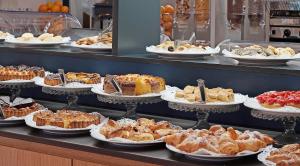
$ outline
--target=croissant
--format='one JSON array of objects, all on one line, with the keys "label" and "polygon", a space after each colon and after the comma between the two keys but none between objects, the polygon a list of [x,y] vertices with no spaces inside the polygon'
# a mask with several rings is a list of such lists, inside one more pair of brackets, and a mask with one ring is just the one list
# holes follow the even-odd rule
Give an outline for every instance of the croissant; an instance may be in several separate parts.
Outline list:
[{"label": "croissant", "polygon": [[176,148],[182,151],[184,151],[190,153],[194,152],[200,149],[201,148],[205,148],[207,145],[207,141],[204,139],[200,137],[197,137],[191,136],[189,137],[183,141],[183,142],[176,146]]},{"label": "croissant", "polygon": [[253,133],[255,137],[263,141],[267,144],[271,144],[275,142],[274,141],[273,138],[270,137],[266,135],[256,131],[253,132]]},{"label": "croissant", "polygon": [[237,143],[235,142],[222,142],[219,147],[220,148],[220,152],[224,154],[232,155],[236,155],[235,154],[239,153],[239,147]]},{"label": "croissant", "polygon": [[237,140],[237,143],[239,147],[240,151],[248,150],[253,152],[257,152],[260,149],[264,147],[266,147],[267,144],[264,142],[258,139],[257,139],[253,138],[255,139],[241,140]]},{"label": "croissant", "polygon": [[237,140],[239,136],[235,129],[232,128],[232,127],[228,127],[230,128],[227,128],[227,132],[230,138],[234,140]]},{"label": "croissant", "polygon": [[214,125],[212,126],[211,126],[209,130],[212,134],[217,136],[218,134],[218,136],[221,135],[227,131],[220,125]]},{"label": "croissant", "polygon": [[131,133],[127,139],[135,141],[153,141],[154,139],[153,135],[149,133]]},{"label": "croissant", "polygon": [[164,141],[168,144],[174,146],[179,144],[183,142],[188,136],[188,134],[184,133],[176,133],[178,134],[169,135],[164,138]]},{"label": "croissant", "polygon": [[286,160],[280,161],[275,165],[278,166],[300,166],[300,159],[296,160],[292,159],[290,160]]},{"label": "croissant", "polygon": [[123,138],[127,138],[125,139],[129,138],[130,134],[130,133],[131,132],[120,129],[118,129],[108,134],[107,137],[108,139],[118,137]]},{"label": "croissant", "polygon": [[292,157],[288,154],[275,154],[277,155],[272,155],[267,157],[266,159],[275,163],[277,163],[283,160],[290,160],[291,158]]}]

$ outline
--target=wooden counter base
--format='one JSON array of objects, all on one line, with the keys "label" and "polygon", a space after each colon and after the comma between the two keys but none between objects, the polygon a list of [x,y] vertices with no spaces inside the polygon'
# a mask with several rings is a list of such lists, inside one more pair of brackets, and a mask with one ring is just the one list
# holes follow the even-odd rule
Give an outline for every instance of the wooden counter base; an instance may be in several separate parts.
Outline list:
[{"label": "wooden counter base", "polygon": [[0,166],[63,166],[142,166],[155,166],[155,164],[145,163],[138,161],[131,160],[105,155],[93,153],[71,149],[64,148],[43,144],[26,141],[18,139],[14,139],[0,136]]}]

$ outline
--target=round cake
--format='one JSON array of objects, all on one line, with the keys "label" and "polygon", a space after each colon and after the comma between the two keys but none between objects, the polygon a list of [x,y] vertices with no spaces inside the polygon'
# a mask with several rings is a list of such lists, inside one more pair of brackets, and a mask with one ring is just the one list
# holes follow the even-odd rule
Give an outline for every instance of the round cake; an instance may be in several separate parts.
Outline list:
[{"label": "round cake", "polygon": [[[69,83],[76,82],[84,84],[96,84],[101,83],[101,77],[99,74],[95,73],[90,73],[78,72],[80,73],[73,72],[69,72],[65,74],[66,82]],[[44,84],[52,86],[62,85],[63,84],[61,76],[58,74],[48,74],[45,78],[44,80]]]},{"label": "round cake", "polygon": [[266,108],[272,108],[270,109],[276,108],[280,108],[286,106],[290,106],[298,108],[300,108],[300,91],[273,91],[271,92],[267,92],[260,95],[256,97],[256,98],[261,105],[262,106]]},{"label": "round cake", "polygon": [[[165,90],[165,80],[162,78],[149,75],[129,74],[125,75],[115,75],[115,79],[121,87],[123,95],[136,96],[152,93],[158,93],[164,90]],[[105,76],[104,82],[104,86],[103,86],[105,93],[111,94],[117,92],[117,91],[112,84],[110,78],[106,77]]]},{"label": "round cake", "polygon": [[62,83],[62,82],[61,78],[59,74],[48,74],[44,79],[44,84],[48,85],[53,86],[61,85]]}]

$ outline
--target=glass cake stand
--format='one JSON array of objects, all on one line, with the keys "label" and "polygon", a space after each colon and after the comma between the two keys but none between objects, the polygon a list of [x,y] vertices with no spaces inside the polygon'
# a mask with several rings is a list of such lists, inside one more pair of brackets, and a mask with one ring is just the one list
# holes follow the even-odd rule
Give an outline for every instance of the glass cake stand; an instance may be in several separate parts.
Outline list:
[{"label": "glass cake stand", "polygon": [[91,88],[79,88],[81,89],[71,88],[72,89],[65,87],[67,88],[59,88],[59,89],[48,87],[42,87],[42,92],[47,94],[56,95],[66,95],[67,103],[67,108],[69,109],[73,108],[77,108],[78,106],[77,102],[79,97],[77,96],[82,95],[92,95]]},{"label": "glass cake stand", "polygon": [[35,87],[34,81],[30,80],[11,80],[7,81],[0,81],[0,88],[5,89],[9,89],[10,91],[10,102],[13,102],[16,98],[20,96],[21,90],[25,88],[31,88]]},{"label": "glass cake stand", "polygon": [[251,114],[252,116],[260,119],[271,120],[281,122],[284,128],[284,132],[281,134],[275,137],[275,139],[277,142],[276,144],[280,146],[288,144],[299,143],[300,143],[300,138],[296,135],[295,128],[297,121],[299,121],[300,119],[300,112],[297,114],[284,113],[273,111],[275,112],[270,112],[252,109]]},{"label": "glass cake stand", "polygon": [[207,120],[208,120],[209,115],[212,113],[228,113],[238,111],[240,107],[240,104],[232,105],[208,105],[202,104],[204,105],[196,104],[186,104],[182,103],[172,102],[169,101],[168,104],[169,108],[180,111],[191,112],[196,112],[197,121],[195,125],[191,128],[196,129],[208,129],[210,126]]},{"label": "glass cake stand", "polygon": [[91,89],[93,93],[97,94],[97,99],[101,102],[113,104],[121,104],[125,105],[126,109],[126,113],[121,117],[123,118],[138,119],[138,114],[137,116],[136,110],[139,104],[152,104],[157,103],[162,101],[163,100],[159,97],[162,95],[158,94],[153,94],[138,96],[126,96],[122,95],[108,94],[103,91],[101,87],[95,87]]}]

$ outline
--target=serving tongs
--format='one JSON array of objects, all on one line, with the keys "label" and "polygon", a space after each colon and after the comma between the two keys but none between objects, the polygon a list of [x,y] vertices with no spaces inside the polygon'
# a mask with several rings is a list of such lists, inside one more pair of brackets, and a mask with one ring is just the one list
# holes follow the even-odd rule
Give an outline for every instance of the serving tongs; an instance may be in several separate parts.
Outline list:
[{"label": "serving tongs", "polygon": [[117,82],[116,77],[117,76],[111,75],[107,75],[107,77],[113,86],[114,88],[117,92],[112,93],[115,95],[122,95],[123,94],[122,91],[120,84]]},{"label": "serving tongs", "polygon": [[202,79],[198,79],[197,82],[198,82],[198,86],[200,94],[200,102],[199,100],[200,104],[206,104],[206,100],[205,89],[205,81]]},{"label": "serving tongs", "polygon": [[99,33],[98,38],[98,40],[101,40],[103,35],[106,33],[111,32],[112,32],[113,26],[113,21],[111,21],[108,27]]},{"label": "serving tongs", "polygon": [[58,74],[59,74],[63,84],[62,85],[63,87],[67,84],[66,79],[66,78],[65,74],[64,69],[58,69]]}]

